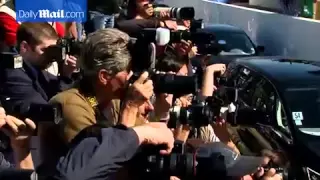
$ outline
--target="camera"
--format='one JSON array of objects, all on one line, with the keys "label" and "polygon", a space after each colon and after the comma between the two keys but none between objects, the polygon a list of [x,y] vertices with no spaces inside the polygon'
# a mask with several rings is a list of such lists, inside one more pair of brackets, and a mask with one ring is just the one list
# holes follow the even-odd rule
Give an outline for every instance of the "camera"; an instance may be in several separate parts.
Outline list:
[{"label": "camera", "polygon": [[77,40],[73,38],[65,38],[67,37],[58,39],[56,45],[50,46],[46,49],[45,53],[47,57],[48,58],[53,60],[51,61],[56,61],[62,63],[63,63],[66,58],[66,55],[71,55],[75,56],[75,55],[79,56],[80,54],[82,43],[82,42]]},{"label": "camera", "polygon": [[11,103],[9,98],[5,99],[7,100],[2,100],[1,103],[7,114],[9,114],[18,118],[24,121],[27,117],[36,123],[43,122],[53,122],[56,124],[60,124],[58,123],[62,121],[62,108],[60,104],[51,105],[49,104],[38,104],[34,103],[28,104],[22,104],[14,105]]},{"label": "camera", "polygon": [[242,177],[245,175],[254,173],[258,167],[260,167],[263,162],[263,157],[243,156],[238,154],[224,144],[219,142],[200,145],[197,149],[192,152],[185,152],[186,148],[185,145],[180,142],[176,142],[173,150],[170,155],[162,155],[158,154],[160,147],[143,147],[141,153],[136,156],[132,161],[132,165],[129,166],[131,171],[128,173],[133,173],[132,177],[136,177],[138,179],[150,179],[150,178],[159,180],[168,179],[172,176],[175,176],[183,180],[188,179],[192,180],[197,179],[209,180],[210,179],[226,180]]},{"label": "camera", "polygon": [[141,31],[135,40],[129,48],[132,56],[132,66],[134,72],[141,72],[149,69],[151,64],[155,64],[156,59],[150,59],[150,55],[153,53],[156,53],[156,47],[151,47],[150,44],[155,44],[160,46],[164,46],[171,42],[174,43],[181,42],[181,40],[191,40],[196,44],[201,47],[202,43],[203,44],[207,46],[214,47],[210,44],[215,44],[215,38],[213,34],[202,32],[195,32],[181,31],[173,32],[168,29],[164,28],[156,28],[158,29],[150,28],[146,28]]},{"label": "camera", "polygon": [[170,43],[178,43],[182,41],[180,40],[189,40],[196,44],[198,48],[198,53],[201,54],[218,54],[223,50],[224,46],[223,44],[218,44],[220,43],[216,42],[216,38],[214,34],[205,32],[197,31],[196,28],[200,27],[202,22],[201,20],[197,20],[194,24],[195,24],[192,29],[192,31],[181,31],[183,30],[177,31],[170,31],[169,29],[161,28],[153,29],[155,28],[146,28],[141,31],[137,38],[137,41],[140,42],[140,49],[141,47],[142,42],[145,44],[154,43],[160,46],[162,46],[166,45]]},{"label": "camera", "polygon": [[170,7],[157,7],[157,5],[154,5],[154,16],[157,17],[161,17],[161,12],[168,12],[170,17],[170,18],[174,19],[178,19],[191,20],[193,19],[195,15],[195,11],[193,7],[184,7],[180,8]]},{"label": "camera", "polygon": [[183,40],[189,40],[193,42],[193,43],[197,45],[202,44],[210,44],[215,42],[215,36],[212,34],[204,32],[200,32],[182,31],[172,31],[170,34],[170,41],[174,43],[182,42],[180,41]]},{"label": "camera", "polygon": [[66,57],[66,55],[80,55],[81,48],[82,42],[77,40],[73,38],[61,38],[57,41],[57,45],[61,50],[60,49],[62,59],[64,60]]},{"label": "camera", "polygon": [[[221,112],[221,108],[227,106],[232,103],[236,101],[237,95],[237,91],[233,88],[226,87],[222,86],[214,93],[212,97],[208,98],[204,101],[200,101],[195,98],[192,103],[189,107],[184,108],[184,107],[173,106],[170,111],[170,119],[168,123],[168,128],[176,128],[177,124],[186,124],[191,126],[197,128],[211,124],[218,118],[220,117]],[[234,114],[230,113],[228,120],[232,121],[231,124],[235,124],[233,116]]]},{"label": "camera", "polygon": [[[158,74],[151,70],[150,72],[149,70],[149,77],[153,82],[154,88],[154,92],[158,94],[159,93],[166,93],[178,95],[192,94],[196,93],[201,84],[201,79],[196,76],[180,76],[173,74]],[[135,72],[130,79],[130,82],[133,83],[138,79],[141,74],[141,72]]]},{"label": "camera", "polygon": [[177,31],[170,31],[169,29],[163,28],[156,28],[158,29],[150,28],[146,28],[141,31],[141,32],[137,38],[138,40],[143,41],[146,43],[156,42],[157,45],[161,45],[162,46],[167,45],[169,42],[174,43],[178,43],[182,41],[180,40],[189,40],[198,45],[201,44],[211,44],[215,42],[215,37],[213,34],[205,32],[189,31],[181,31],[183,30]]}]

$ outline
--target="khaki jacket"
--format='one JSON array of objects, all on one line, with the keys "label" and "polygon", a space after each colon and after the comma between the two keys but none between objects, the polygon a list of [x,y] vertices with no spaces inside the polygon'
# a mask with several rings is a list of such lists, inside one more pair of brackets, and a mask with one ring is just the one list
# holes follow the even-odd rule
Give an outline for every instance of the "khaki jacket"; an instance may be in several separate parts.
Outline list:
[{"label": "khaki jacket", "polygon": [[[60,104],[62,108],[63,121],[60,126],[61,133],[62,137],[66,142],[70,142],[80,131],[89,126],[93,125],[97,123],[96,119],[100,119],[99,118],[94,109],[91,105],[87,98],[80,93],[78,89],[73,88],[69,90],[62,92],[53,97],[50,101],[51,104]],[[118,120],[118,116],[120,108],[120,101],[115,99],[112,103],[111,114],[113,119],[108,119],[109,122],[101,122],[109,125],[115,125]]]}]

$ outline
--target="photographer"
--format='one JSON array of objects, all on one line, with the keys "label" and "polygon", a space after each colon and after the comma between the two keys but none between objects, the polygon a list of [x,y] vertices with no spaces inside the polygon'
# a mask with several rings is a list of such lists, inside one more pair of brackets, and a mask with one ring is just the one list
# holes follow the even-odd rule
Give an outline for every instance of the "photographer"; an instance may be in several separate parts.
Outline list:
[{"label": "photographer", "polygon": [[[165,27],[169,29],[176,30],[177,30],[177,25],[175,21],[165,18],[154,18],[153,15],[153,8],[152,1],[150,0],[129,0],[128,6],[127,10],[128,14],[127,20],[121,20],[117,22],[115,27],[127,33],[132,37],[137,37],[137,35],[142,29],[147,28],[152,28]],[[165,17],[165,12],[164,15]]]},{"label": "photographer", "polygon": [[[176,75],[180,75],[187,76],[188,74],[188,65],[189,63],[187,59],[179,59],[175,54],[171,48],[167,48],[164,58],[158,60],[157,66],[156,66],[159,71],[168,72],[173,72],[178,74]],[[225,70],[225,65],[220,64],[216,64],[208,67],[206,69],[203,76],[203,83],[200,95],[203,100],[207,97],[211,96],[216,89],[212,82],[214,82],[214,73],[219,72],[223,73]],[[211,126],[206,127],[202,127],[196,131],[198,132],[190,137],[199,138],[207,142],[215,142],[219,140],[215,135]],[[179,97],[175,100],[175,106],[187,107],[191,104],[190,95]],[[189,136],[190,128],[186,126],[181,129],[184,133],[178,135],[177,138],[185,142]],[[158,105],[160,104],[164,104],[162,98],[159,98],[164,96],[169,97],[169,95],[158,95],[155,107],[156,111],[160,109],[163,109],[164,105]],[[171,107],[172,103],[172,97],[170,102],[166,102],[168,103],[167,108],[167,113]],[[164,111],[166,110],[161,110]],[[160,113],[155,113],[158,114]]]},{"label": "photographer", "polygon": [[22,68],[13,69],[3,67],[1,79],[1,95],[3,99],[9,99],[9,106],[16,106],[34,103],[39,104],[47,104],[47,101],[58,92],[69,87],[72,84],[71,75],[76,68],[76,57],[68,56],[64,63],[61,64],[60,75],[57,77],[50,74],[44,70],[51,65],[53,61],[51,49],[57,44],[58,36],[53,27],[47,23],[22,23],[19,27],[17,33],[17,41],[19,53],[23,59],[23,64]]},{"label": "photographer", "polygon": [[3,168],[8,168],[15,167],[21,169],[34,169],[34,167],[31,155],[30,147],[30,140],[36,128],[35,124],[32,120],[28,119],[24,121],[23,121],[12,116],[6,114],[5,110],[2,108],[0,108],[0,130],[6,134],[10,139],[10,143],[13,150],[14,155],[15,163],[14,165],[11,165],[3,159],[0,163],[0,169]]},{"label": "photographer", "polygon": [[126,176],[118,171],[136,154],[136,153],[141,145],[145,144],[158,145],[166,145],[167,148],[160,151],[163,154],[169,154],[173,146],[174,139],[171,131],[162,123],[149,123],[147,124],[127,129],[109,128],[105,128],[101,129],[101,142],[99,139],[100,136],[96,137],[88,137],[78,143],[78,145],[73,147],[66,156],[62,158],[57,166],[57,172],[56,179],[67,180],[75,179],[80,180],[99,179],[103,180],[111,178],[117,178]]},{"label": "photographer", "polygon": [[[61,158],[57,166],[57,171],[54,177],[56,180],[61,179],[67,180],[72,179],[86,180],[91,179],[99,179],[103,180],[108,179],[135,179],[134,174],[130,174],[131,170],[130,162],[138,152],[142,152],[141,145],[149,144],[154,145],[164,145],[165,149],[160,150],[160,154],[164,155],[168,155],[171,151],[174,141],[172,132],[168,129],[164,123],[147,123],[147,124],[129,129],[123,127],[105,128],[93,127],[86,129],[76,136],[74,140],[78,140],[78,136],[83,136],[85,137],[73,144],[67,155]],[[263,168],[259,168],[255,174],[244,176],[242,175],[251,172],[256,172],[255,168],[260,165],[266,164],[269,160],[268,158],[264,158],[264,163],[258,156],[259,164],[254,158],[256,157],[246,157],[238,156],[230,149],[220,144],[216,144],[211,148],[204,148],[206,149],[220,154],[225,157],[224,164],[231,164],[231,166],[227,166],[227,173],[240,175],[245,180],[257,179],[268,180],[280,180],[283,178],[272,169],[265,173]],[[143,167],[138,165],[137,159],[132,162],[138,170]],[[249,166],[249,168],[239,169],[235,168],[244,165]],[[206,152],[206,156],[210,156],[210,152]],[[215,166],[216,171],[219,172],[219,168]],[[171,179],[177,179],[179,178],[171,177]],[[221,173],[216,175],[221,177]],[[253,162],[249,162],[251,158]],[[233,179],[237,179],[235,176]],[[212,174],[214,178],[214,173]]]},{"label": "photographer", "polygon": [[[123,124],[129,127],[135,125],[138,109],[153,93],[152,81],[147,81],[141,84],[140,81],[144,82],[148,77],[147,73],[143,74],[139,80],[128,88],[128,78],[130,77],[129,64],[131,60],[131,56],[127,48],[129,41],[129,35],[116,29],[106,28],[90,34],[84,42],[80,60],[80,66],[83,78],[71,89],[60,93],[51,99],[50,104],[61,104],[63,120],[58,126],[44,125],[39,128],[40,136],[43,140],[41,145],[43,152],[42,156],[49,161],[54,161],[51,164],[55,165],[57,158],[64,153],[63,145],[67,144],[82,130],[87,127],[97,124],[101,124],[105,127],[112,126],[118,124]],[[141,94],[146,97],[140,102],[141,97],[136,94]],[[120,108],[120,99],[122,99],[121,104]]]}]

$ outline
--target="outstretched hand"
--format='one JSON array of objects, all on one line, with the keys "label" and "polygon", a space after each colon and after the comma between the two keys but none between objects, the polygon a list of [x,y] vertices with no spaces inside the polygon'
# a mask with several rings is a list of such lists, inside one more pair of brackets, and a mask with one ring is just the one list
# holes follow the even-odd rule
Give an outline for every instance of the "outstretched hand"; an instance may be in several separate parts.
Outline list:
[{"label": "outstretched hand", "polygon": [[170,154],[174,145],[174,137],[172,132],[167,126],[165,123],[157,122],[151,122],[153,123],[148,123],[141,126],[134,127],[133,129],[136,133],[139,139],[140,144],[162,145],[166,145],[166,149],[163,149],[159,152],[162,154]]},{"label": "outstretched hand", "polygon": [[153,93],[153,89],[154,89],[152,80],[149,79],[149,75],[148,72],[144,72],[129,88],[127,93],[127,97],[126,101],[132,105],[138,107],[150,99],[154,92]]}]

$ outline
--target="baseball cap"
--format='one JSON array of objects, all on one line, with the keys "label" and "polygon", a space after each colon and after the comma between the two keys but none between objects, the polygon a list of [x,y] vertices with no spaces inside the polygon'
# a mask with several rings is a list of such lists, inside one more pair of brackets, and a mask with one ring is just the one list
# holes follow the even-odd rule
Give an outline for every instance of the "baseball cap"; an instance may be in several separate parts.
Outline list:
[{"label": "baseball cap", "polygon": [[224,144],[220,142],[211,143],[205,144],[199,147],[196,153],[196,159],[198,164],[197,167],[197,172],[202,171],[201,173],[204,174],[216,176],[237,177],[241,177],[245,175],[251,174],[256,172],[258,167],[260,167],[263,163],[263,157],[249,156],[243,156],[235,152],[230,148]]}]

